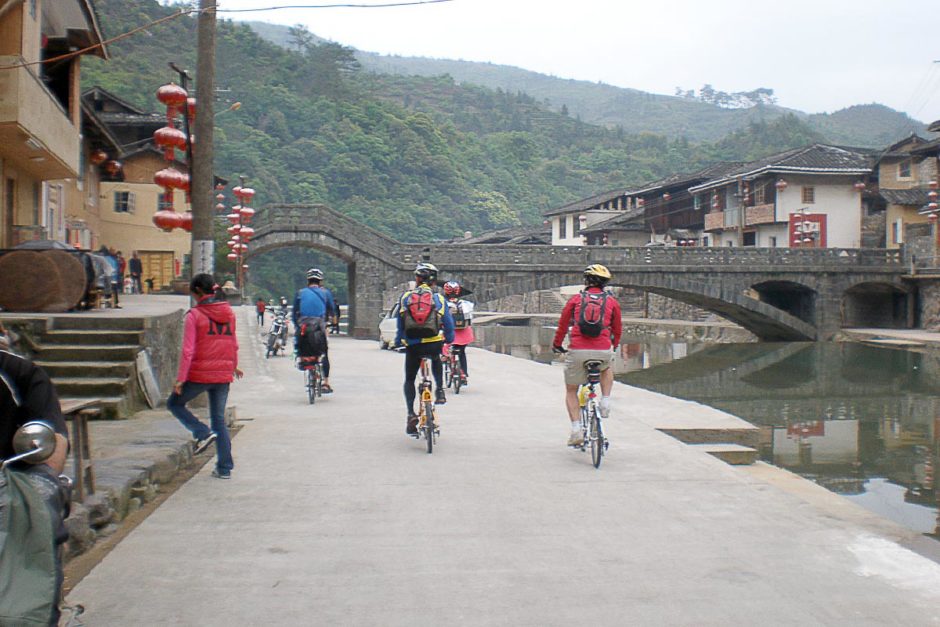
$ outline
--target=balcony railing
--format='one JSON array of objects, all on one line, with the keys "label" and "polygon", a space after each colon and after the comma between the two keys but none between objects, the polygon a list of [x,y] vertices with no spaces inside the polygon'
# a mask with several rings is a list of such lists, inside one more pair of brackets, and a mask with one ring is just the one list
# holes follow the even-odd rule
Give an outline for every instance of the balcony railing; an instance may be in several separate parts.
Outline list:
[{"label": "balcony railing", "polygon": [[[14,67],[0,71],[0,142],[4,156],[15,161],[45,179],[65,178],[76,176],[79,168],[80,150],[80,133],[58,101],[35,74],[27,67]],[[0,56],[0,67],[17,65],[23,61],[19,56]]]},{"label": "balcony railing", "polygon": [[724,212],[712,212],[705,215],[705,225],[704,227],[705,231],[709,231],[720,230],[724,228]]},{"label": "balcony railing", "polygon": [[752,206],[745,208],[745,226],[764,224],[770,224],[775,222],[775,205],[771,203]]}]

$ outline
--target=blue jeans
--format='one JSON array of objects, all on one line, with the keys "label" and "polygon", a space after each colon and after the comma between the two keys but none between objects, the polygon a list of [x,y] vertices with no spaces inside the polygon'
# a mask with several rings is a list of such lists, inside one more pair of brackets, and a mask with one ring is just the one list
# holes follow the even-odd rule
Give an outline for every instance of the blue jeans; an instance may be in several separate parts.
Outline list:
[{"label": "blue jeans", "polygon": [[[229,383],[206,383],[184,382],[181,394],[172,393],[167,401],[167,408],[192,434],[198,440],[204,439],[212,432],[216,433],[217,464],[216,468],[221,473],[230,472],[234,466],[231,450],[231,440],[225,423],[224,412],[229,390]],[[207,392],[209,402],[211,429],[201,422],[185,405],[203,392]]]}]

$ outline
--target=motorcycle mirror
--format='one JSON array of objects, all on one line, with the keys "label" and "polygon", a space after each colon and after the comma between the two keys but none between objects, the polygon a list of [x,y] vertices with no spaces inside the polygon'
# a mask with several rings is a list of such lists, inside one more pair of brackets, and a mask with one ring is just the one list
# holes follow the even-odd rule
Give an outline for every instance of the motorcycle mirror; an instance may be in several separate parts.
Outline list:
[{"label": "motorcycle mirror", "polygon": [[15,461],[26,460],[36,463],[41,462],[49,458],[56,448],[55,431],[46,422],[32,421],[23,425],[15,432],[12,443],[16,455],[4,461],[2,465],[4,468]]}]

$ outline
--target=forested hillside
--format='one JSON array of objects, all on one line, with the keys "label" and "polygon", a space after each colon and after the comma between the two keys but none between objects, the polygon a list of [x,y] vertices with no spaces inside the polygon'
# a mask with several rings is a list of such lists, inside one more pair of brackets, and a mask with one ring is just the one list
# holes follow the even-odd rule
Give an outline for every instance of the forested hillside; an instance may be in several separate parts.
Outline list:
[{"label": "forested hillside", "polygon": [[[262,39],[244,24],[221,21],[218,34],[217,83],[226,102],[242,102],[238,111],[225,111],[225,101],[217,105],[216,173],[229,178],[243,174],[258,191],[257,202],[324,203],[404,241],[419,241],[523,223],[538,223],[544,210],[606,189],[644,182],[676,171],[689,170],[720,158],[740,158],[799,145],[814,134],[795,117],[752,125],[716,144],[694,145],[687,140],[592,125],[550,109],[525,94],[456,84],[450,77],[407,77],[362,73],[351,49],[310,39],[297,50],[287,50]],[[187,68],[195,68],[195,19],[182,17],[111,45],[112,60],[83,62],[84,88],[99,85],[147,110],[159,110],[154,94],[157,86],[176,77],[166,64],[172,60]],[[152,0],[100,0],[95,4],[108,37],[127,32],[173,11]],[[274,273],[266,261],[252,264],[252,277]],[[271,283],[270,291],[285,291],[286,285]],[[296,276],[278,279],[298,283]]]},{"label": "forested hillside", "polygon": [[[904,114],[879,104],[858,105],[829,114],[824,113],[811,115],[771,105],[763,105],[746,108],[724,108],[693,99],[661,95],[599,83],[560,78],[509,66],[468,61],[386,55],[356,50],[355,56],[365,70],[383,74],[430,77],[448,75],[458,83],[467,83],[505,91],[526,93],[550,110],[560,111],[562,107],[585,122],[611,127],[622,127],[627,133],[652,132],[672,137],[684,136],[693,141],[717,141],[732,132],[792,114],[803,119],[809,127],[830,142],[848,145],[878,147],[890,144],[912,132],[924,134],[926,126]],[[289,27],[258,22],[247,22],[263,37],[282,46],[293,45]]]}]

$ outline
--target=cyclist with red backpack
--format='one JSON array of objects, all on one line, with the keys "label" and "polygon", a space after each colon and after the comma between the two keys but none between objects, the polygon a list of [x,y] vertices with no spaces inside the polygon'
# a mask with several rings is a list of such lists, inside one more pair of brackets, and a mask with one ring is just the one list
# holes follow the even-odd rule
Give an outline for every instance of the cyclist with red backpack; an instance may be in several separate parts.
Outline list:
[{"label": "cyclist with red backpack", "polygon": [[[603,265],[591,264],[583,272],[585,289],[567,302],[562,312],[553,341],[553,352],[567,354],[565,373],[565,402],[571,425],[571,433],[568,440],[568,446],[581,446],[583,439],[580,423],[578,396],[578,386],[587,383],[587,373],[584,366],[585,362],[592,360],[602,361],[600,412],[605,419],[609,415],[610,395],[613,385],[612,348],[619,345],[622,328],[621,309],[618,301],[604,289],[611,278],[611,272]],[[570,329],[569,351],[561,346]]]},{"label": "cyclist with red backpack", "polygon": [[463,288],[458,281],[448,281],[443,285],[443,290],[451,314],[454,320],[455,332],[455,337],[450,349],[455,352],[460,361],[461,375],[461,386],[468,386],[468,368],[466,352],[466,347],[475,340],[472,325],[472,313],[475,305],[471,302],[459,297],[465,293]]},{"label": "cyclist with red backpack", "polygon": [[414,403],[416,396],[415,381],[422,359],[426,357],[431,359],[436,391],[435,404],[446,403],[443,381],[443,367],[441,356],[443,345],[454,341],[454,322],[444,299],[432,289],[437,280],[438,269],[430,263],[419,263],[415,270],[416,287],[403,293],[399,301],[399,313],[395,345],[405,345],[405,370],[404,393],[408,412],[407,416],[406,433],[412,436],[417,436],[418,417],[414,410]]}]

